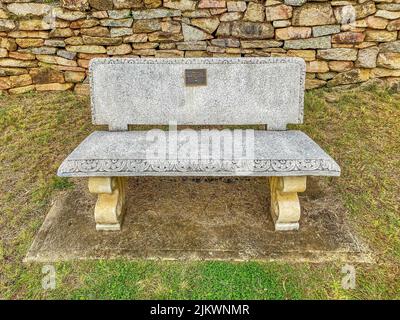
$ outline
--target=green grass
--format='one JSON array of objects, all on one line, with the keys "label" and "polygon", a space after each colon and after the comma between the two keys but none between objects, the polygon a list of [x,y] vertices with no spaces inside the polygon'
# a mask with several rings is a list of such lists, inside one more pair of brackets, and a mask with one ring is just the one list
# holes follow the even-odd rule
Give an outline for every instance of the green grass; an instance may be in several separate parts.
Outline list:
[{"label": "green grass", "polygon": [[388,299],[400,298],[400,216],[399,212],[400,168],[399,158],[400,148],[400,95],[387,89],[371,87],[363,90],[343,91],[317,90],[306,92],[305,125],[295,127],[304,130],[327,150],[341,165],[343,171],[341,178],[325,178],[339,195],[351,226],[369,245],[377,259],[377,263],[372,265],[357,264],[356,290],[344,290],[341,286],[341,263],[309,264],[297,264],[246,262],[131,261],[121,260],[55,263],[57,286],[55,290],[42,290],[42,264],[24,264],[22,261],[49,208],[51,199],[59,190],[74,189],[73,180],[55,177],[56,169],[66,155],[94,128],[91,124],[88,98],[77,97],[71,93],[31,93],[18,96],[0,96],[0,298],[67,299],[153,299],[327,299]]}]

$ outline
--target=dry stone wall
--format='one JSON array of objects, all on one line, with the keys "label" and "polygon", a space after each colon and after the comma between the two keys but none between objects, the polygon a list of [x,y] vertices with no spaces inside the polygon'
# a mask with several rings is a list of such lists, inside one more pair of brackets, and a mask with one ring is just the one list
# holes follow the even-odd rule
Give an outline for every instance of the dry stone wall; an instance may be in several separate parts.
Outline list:
[{"label": "dry stone wall", "polygon": [[63,0],[59,2],[23,0],[0,0],[0,93],[21,93],[29,91],[74,90],[78,93],[88,94],[87,70],[90,59],[97,57],[215,57],[243,57],[266,56],[279,57],[286,56],[303,58],[307,65],[307,88],[329,87],[360,83],[372,79],[397,79],[400,75],[400,0],[317,1],[297,0],[255,0],[251,1],[211,0]]}]

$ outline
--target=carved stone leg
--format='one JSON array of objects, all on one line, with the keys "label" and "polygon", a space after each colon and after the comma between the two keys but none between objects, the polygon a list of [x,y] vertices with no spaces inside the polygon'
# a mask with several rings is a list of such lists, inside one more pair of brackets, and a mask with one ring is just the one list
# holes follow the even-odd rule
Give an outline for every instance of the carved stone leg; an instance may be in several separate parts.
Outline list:
[{"label": "carved stone leg", "polygon": [[126,185],[126,177],[89,177],[88,187],[91,193],[98,194],[98,198],[95,207],[95,212],[96,230],[121,230],[121,224],[124,212]]},{"label": "carved stone leg", "polygon": [[292,177],[270,177],[271,205],[271,212],[275,225],[275,231],[299,230],[300,208],[300,204],[297,192],[304,192],[306,188],[306,176],[294,176]]}]

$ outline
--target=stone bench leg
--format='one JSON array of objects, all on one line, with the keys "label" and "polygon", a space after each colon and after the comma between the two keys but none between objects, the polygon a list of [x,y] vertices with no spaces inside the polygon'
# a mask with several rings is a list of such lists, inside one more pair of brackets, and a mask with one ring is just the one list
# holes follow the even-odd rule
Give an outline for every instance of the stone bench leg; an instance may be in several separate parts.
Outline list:
[{"label": "stone bench leg", "polygon": [[91,193],[98,194],[98,198],[95,207],[95,214],[96,230],[121,230],[121,224],[124,212],[126,185],[126,177],[89,177],[88,187]]},{"label": "stone bench leg", "polygon": [[299,222],[301,209],[297,192],[304,192],[306,188],[306,176],[295,176],[291,177],[269,177],[271,196],[271,212],[274,222],[276,231],[299,230]]}]

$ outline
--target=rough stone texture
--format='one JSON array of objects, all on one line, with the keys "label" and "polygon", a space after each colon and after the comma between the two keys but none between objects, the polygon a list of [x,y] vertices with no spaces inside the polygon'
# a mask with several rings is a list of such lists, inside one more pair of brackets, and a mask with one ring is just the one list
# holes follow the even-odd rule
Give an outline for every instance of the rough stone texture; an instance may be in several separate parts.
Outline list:
[{"label": "rough stone texture", "polygon": [[[221,124],[226,123],[235,124],[266,123],[275,128],[282,128],[288,123],[298,123],[302,121],[302,89],[304,81],[304,65],[300,59],[289,58],[285,59],[258,59],[254,58],[245,62],[240,59],[218,59],[206,60],[198,59],[174,60],[167,64],[163,64],[162,60],[154,59],[141,60],[131,59],[93,60],[91,70],[93,75],[92,80],[94,116],[94,122],[98,124],[109,124],[123,127],[129,124],[156,124],[167,123],[173,118],[181,124]],[[189,68],[207,68],[207,86],[195,90],[184,85],[182,74]],[[157,90],[153,96],[154,112],[150,118],[146,108],[147,91],[147,90]],[[265,90],[266,85],[282,93],[286,87],[290,95],[281,95],[279,105],[271,101],[272,90]],[[116,98],[121,112],[109,112],[109,106],[116,103]],[[162,71],[166,76],[162,78],[152,72],[155,67]],[[245,72],[247,76],[247,82],[237,81],[239,76]],[[251,114],[243,112],[245,105],[251,105],[253,110]],[[191,93],[191,100],[185,101],[188,89]],[[162,92],[162,88],[168,88],[168,96]],[[140,79],[133,76],[139,72],[143,75]],[[124,98],[132,91],[129,101]],[[194,112],[193,107],[203,111]],[[218,104],[218,113],[213,112]],[[284,75],[278,72],[285,69]],[[182,82],[175,82],[178,77]],[[115,77],[119,81],[111,81]],[[117,93],[110,96],[111,91]],[[220,106],[230,106],[224,109]]]},{"label": "rough stone texture", "polygon": [[294,9],[293,14],[293,20],[292,24],[296,26],[313,26],[322,25],[335,24],[336,22],[331,5],[327,3],[323,3],[319,4],[315,3],[308,3],[301,7]]},{"label": "rough stone texture", "polygon": [[[274,131],[260,130],[254,132],[254,155],[245,160],[251,164],[241,169],[233,165],[234,159],[222,157],[216,160],[205,154],[190,155],[190,159],[185,153],[170,154],[164,159],[149,159],[147,150],[152,147],[148,140],[148,131],[109,132],[103,131],[95,131],[81,143],[62,163],[57,174],[64,177],[95,176],[228,176],[242,175],[246,170],[248,176],[336,176],[340,175],[340,169],[336,162],[319,147],[311,138],[299,131]],[[183,150],[179,146],[183,146],[187,138],[178,133],[178,150]],[[196,150],[203,150],[197,141],[187,147]],[[210,161],[214,164],[213,168],[203,169]],[[90,168],[84,164],[89,162],[93,163]],[[245,151],[245,144],[239,147]],[[180,160],[180,167],[175,164]],[[313,166],[306,165],[313,162]],[[251,168],[255,163],[259,164]]]},{"label": "rough stone texture", "polygon": [[[380,66],[376,66],[379,54],[400,52],[398,42],[400,38],[400,2],[387,0],[338,1],[272,0],[265,1],[207,0],[198,1],[192,0],[66,0],[47,3],[27,0],[8,0],[0,6],[0,65],[12,64],[14,68],[21,68],[26,74],[39,63],[49,63],[63,72],[70,71],[81,72],[86,70],[92,56],[81,57],[85,54],[107,56],[122,55],[144,57],[241,57],[268,56],[279,57],[292,56],[302,58],[309,62],[307,88],[323,86],[337,76],[354,68],[380,69],[370,74],[382,77],[396,77],[393,67],[398,64],[394,54],[380,55]],[[316,55],[316,50],[323,49],[351,49],[350,60],[332,60],[331,56]],[[321,66],[322,72],[312,72],[312,66]],[[324,72],[326,64],[322,61],[328,62],[329,70]],[[13,93],[24,92],[24,89],[16,89]],[[15,88],[1,89],[3,93]],[[79,68],[76,70],[66,70],[66,68]],[[32,85],[17,88],[28,88]],[[131,45],[131,53],[127,45]],[[342,53],[338,59],[343,59]]]}]

